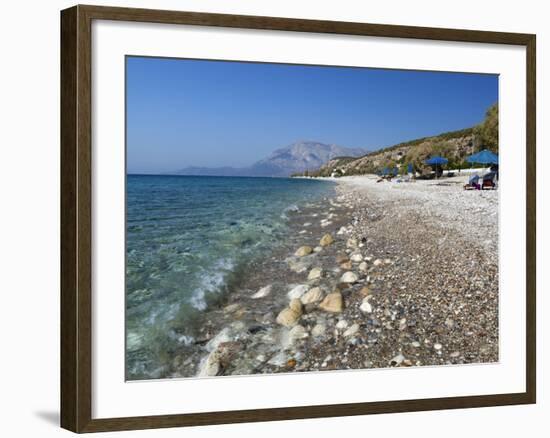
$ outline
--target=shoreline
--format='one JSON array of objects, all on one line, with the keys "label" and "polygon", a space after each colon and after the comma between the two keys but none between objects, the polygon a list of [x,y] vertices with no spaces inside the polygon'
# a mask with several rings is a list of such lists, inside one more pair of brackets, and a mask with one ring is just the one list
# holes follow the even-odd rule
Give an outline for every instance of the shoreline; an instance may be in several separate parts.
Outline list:
[{"label": "shoreline", "polygon": [[[498,360],[498,192],[464,192],[459,179],[450,184],[450,180],[409,183],[377,183],[371,176],[326,178],[336,183],[335,195],[314,206],[303,206],[290,217],[288,242],[264,259],[256,260],[248,267],[249,275],[221,304],[205,311],[196,341],[192,346],[183,346],[159,377],[187,377],[376,368],[494,362]],[[293,253],[306,245],[311,254],[300,256]],[[471,219],[481,215],[481,221]]]}]

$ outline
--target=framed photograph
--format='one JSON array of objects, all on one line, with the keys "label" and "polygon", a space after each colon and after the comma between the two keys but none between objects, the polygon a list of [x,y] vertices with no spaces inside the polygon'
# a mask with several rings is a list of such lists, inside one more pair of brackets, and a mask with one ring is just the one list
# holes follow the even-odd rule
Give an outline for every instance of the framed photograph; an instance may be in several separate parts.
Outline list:
[{"label": "framed photograph", "polygon": [[536,403],[535,332],[535,35],[467,30],[88,6],[76,6],[61,12],[61,426],[77,433]]}]

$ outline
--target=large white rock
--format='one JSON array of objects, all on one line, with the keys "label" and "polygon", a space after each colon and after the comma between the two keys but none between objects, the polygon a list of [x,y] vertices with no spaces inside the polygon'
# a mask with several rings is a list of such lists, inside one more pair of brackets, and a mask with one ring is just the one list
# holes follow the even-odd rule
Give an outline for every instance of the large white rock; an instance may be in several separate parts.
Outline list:
[{"label": "large white rock", "polygon": [[342,312],[343,308],[343,300],[342,296],[340,292],[334,292],[327,295],[319,305],[319,308],[327,312],[336,313]]},{"label": "large white rock", "polygon": [[267,296],[271,293],[272,287],[272,285],[269,285],[262,288],[257,292],[251,296],[251,298],[256,299],[262,298]]},{"label": "large white rock", "polygon": [[216,376],[220,371],[221,367],[219,359],[219,355],[217,351],[213,351],[202,361],[199,367],[198,377],[207,377]]},{"label": "large white rock", "polygon": [[355,273],[351,271],[348,271],[341,276],[340,282],[345,283],[355,283],[359,280],[359,276]]},{"label": "large white rock", "polygon": [[308,291],[301,297],[301,301],[303,305],[315,303],[321,301],[323,298],[323,294],[320,288],[318,287],[314,287]]},{"label": "large white rock", "polygon": [[322,275],[322,268],[316,267],[312,269],[311,270],[308,275],[307,279],[310,280],[314,280],[320,278]]},{"label": "large white rock", "polygon": [[368,297],[364,298],[360,306],[360,310],[363,312],[368,313],[372,313],[373,309],[371,303],[370,305],[369,298],[371,297]]},{"label": "large white rock", "polygon": [[312,248],[309,246],[302,246],[295,252],[295,256],[300,257],[302,257],[310,254],[313,252],[313,248]]},{"label": "large white rock", "polygon": [[348,326],[348,322],[346,320],[342,319],[341,321],[340,319],[336,325],[336,328],[342,330],[347,328]]},{"label": "large white rock", "polygon": [[290,327],[294,326],[302,315],[302,304],[299,299],[292,299],[288,307],[282,310],[278,315],[276,319],[277,323],[278,323],[286,327]]},{"label": "large white rock", "polygon": [[299,299],[309,290],[309,286],[307,285],[298,285],[291,289],[287,294],[288,298],[292,300],[293,299]]},{"label": "large white rock", "polygon": [[327,246],[331,245],[334,241],[334,239],[331,234],[328,234],[328,233],[324,235],[323,236],[320,240],[320,246]]},{"label": "large white rock", "polygon": [[286,327],[291,327],[296,324],[299,319],[301,314],[289,308],[284,308],[278,315],[276,321],[280,324]]}]

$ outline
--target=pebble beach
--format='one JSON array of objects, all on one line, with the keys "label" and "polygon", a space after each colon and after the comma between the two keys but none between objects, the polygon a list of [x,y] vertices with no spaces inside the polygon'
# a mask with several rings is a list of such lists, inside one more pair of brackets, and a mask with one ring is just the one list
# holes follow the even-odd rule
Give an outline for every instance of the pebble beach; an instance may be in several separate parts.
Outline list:
[{"label": "pebble beach", "polygon": [[326,197],[318,203],[304,205],[291,214],[288,239],[275,251],[252,262],[243,281],[231,289],[220,302],[205,311],[197,328],[193,343],[182,345],[167,368],[161,370],[159,377],[198,377],[397,367],[453,365],[498,362],[498,191],[464,191],[465,176],[413,182],[377,181],[376,176],[337,177],[334,197]]}]

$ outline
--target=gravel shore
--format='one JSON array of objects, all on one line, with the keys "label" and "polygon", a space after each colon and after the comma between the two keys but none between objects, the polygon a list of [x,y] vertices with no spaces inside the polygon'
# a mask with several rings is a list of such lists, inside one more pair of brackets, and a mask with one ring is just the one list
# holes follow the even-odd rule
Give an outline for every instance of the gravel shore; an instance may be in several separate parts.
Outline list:
[{"label": "gravel shore", "polygon": [[246,280],[234,288],[218,306],[206,312],[193,344],[182,346],[169,368],[161,371],[161,377],[181,377],[334,370],[496,362],[498,358],[498,191],[463,191],[464,177],[446,178],[438,181],[396,182],[377,182],[373,176],[337,178],[336,195],[320,204],[303,206],[291,219],[291,233],[286,244],[273,254],[249,266]]}]

